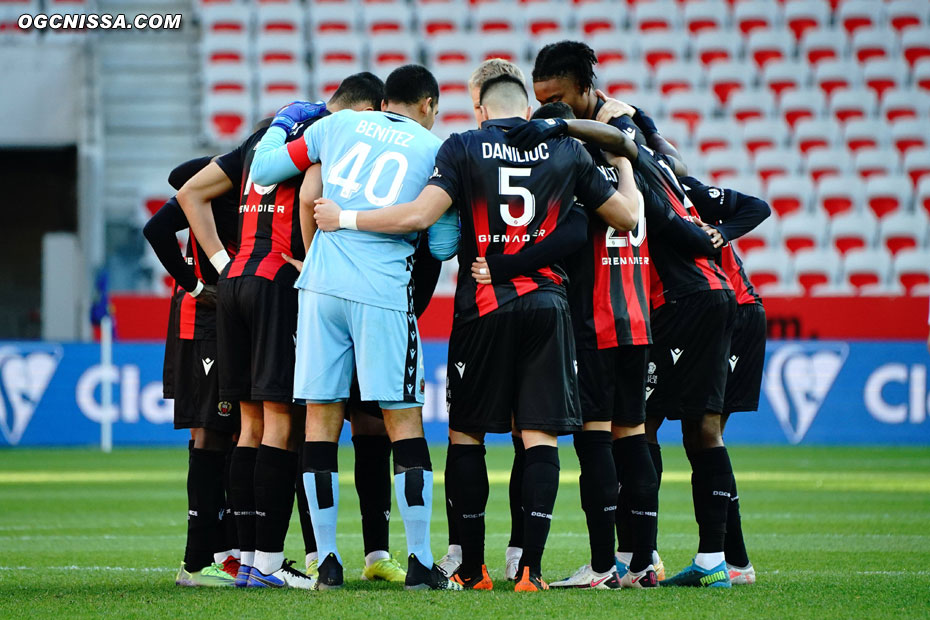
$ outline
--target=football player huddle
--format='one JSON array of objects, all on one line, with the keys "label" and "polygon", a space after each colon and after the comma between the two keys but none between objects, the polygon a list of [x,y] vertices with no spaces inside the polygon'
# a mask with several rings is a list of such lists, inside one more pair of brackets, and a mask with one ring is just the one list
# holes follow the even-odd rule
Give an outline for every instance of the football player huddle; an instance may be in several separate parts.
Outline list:
[{"label": "football player huddle", "polygon": [[[765,312],[730,243],[769,217],[765,201],[695,179],[645,110],[608,97],[596,88],[596,53],[582,42],[561,41],[540,50],[532,73],[534,112],[521,69],[502,59],[486,60],[469,77],[477,128],[441,140],[431,133],[440,103],[438,82],[422,65],[405,65],[382,80],[369,72],[347,76],[328,101],[289,103],[228,154],[181,163],[168,178],[178,193],[153,216],[143,232],[175,281],[165,359],[165,396],[175,398],[175,428],[190,429],[187,546],[177,585],[328,589],[344,585],[343,563],[337,544],[339,497],[338,440],[345,420],[350,421],[365,558],[362,579],[398,582],[413,590],[492,590],[485,558],[485,514],[490,492],[484,442],[487,433],[511,433],[514,453],[509,489],[511,528],[504,573],[516,592],[568,588],[611,589],[665,586],[727,587],[756,581],[742,537],[737,489],[723,435],[730,413],[757,410],[765,345]],[[437,560],[432,556],[430,527],[434,490],[433,466],[422,423],[425,384],[418,318],[430,303],[442,262],[456,256],[459,266],[447,365],[449,444],[443,471],[449,553]],[[664,420],[678,420],[692,472],[691,483],[699,540],[692,564],[668,578],[656,545],[662,460],[656,432]],[[580,469],[580,496],[591,552],[575,574],[549,584],[543,577],[542,562],[559,484],[559,438],[571,434]],[[395,498],[406,535],[406,567],[392,558],[388,546],[392,473]],[[296,496],[306,555],[300,571],[282,553]],[[188,249],[182,256],[175,234],[189,227]]]}]

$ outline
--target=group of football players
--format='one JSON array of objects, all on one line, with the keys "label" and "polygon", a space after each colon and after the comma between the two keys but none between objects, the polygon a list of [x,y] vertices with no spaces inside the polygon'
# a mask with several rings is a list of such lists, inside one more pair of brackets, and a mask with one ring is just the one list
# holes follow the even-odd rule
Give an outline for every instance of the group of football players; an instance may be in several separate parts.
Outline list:
[{"label": "group of football players", "polygon": [[[164,371],[165,397],[175,399],[175,427],[190,430],[187,545],[178,585],[330,589],[345,582],[336,536],[339,499],[338,440],[345,420],[350,420],[365,556],[362,579],[401,582],[409,589],[493,589],[485,560],[485,514],[489,493],[484,434],[512,433],[514,457],[509,488],[511,529],[504,574],[518,592],[562,587],[603,589],[752,584],[756,577],[744,546],[734,476],[722,435],[730,413],[757,409],[765,344],[765,311],[730,243],[770,215],[763,200],[688,177],[684,161],[644,110],[608,97],[595,88],[596,53],[583,42],[564,41],[543,47],[536,58],[531,85],[541,107],[532,112],[522,71],[501,58],[484,61],[468,79],[478,128],[441,141],[430,132],[440,104],[437,80],[419,64],[399,67],[383,82],[369,72],[347,76],[327,103],[293,102],[265,121],[233,152],[183,163],[168,178],[178,192],[152,218],[143,232],[176,282],[171,308]],[[436,563],[429,546],[434,474],[420,416],[426,389],[417,319],[430,302],[442,261],[458,255],[459,268],[447,370],[449,437],[444,484],[449,535],[448,553]],[[656,542],[662,459],[655,432],[665,419],[679,420],[689,462],[699,545],[692,564],[667,580]],[[547,585],[541,563],[559,484],[558,438],[571,434],[580,467],[580,494],[590,542],[590,560],[571,576]],[[407,537],[407,568],[392,558],[388,545],[392,454],[395,496]],[[296,494],[305,546],[305,573],[284,558],[283,548]],[[191,228],[185,257],[177,245],[176,232]]]}]

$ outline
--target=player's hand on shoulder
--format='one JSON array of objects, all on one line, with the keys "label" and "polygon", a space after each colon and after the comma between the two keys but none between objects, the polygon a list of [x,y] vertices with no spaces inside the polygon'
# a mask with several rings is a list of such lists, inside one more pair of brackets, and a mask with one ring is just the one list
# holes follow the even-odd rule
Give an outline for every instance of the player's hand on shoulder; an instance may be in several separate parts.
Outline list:
[{"label": "player's hand on shoulder", "polygon": [[200,291],[195,297],[196,303],[206,308],[215,308],[217,304],[217,288],[215,285],[203,284],[203,285]]},{"label": "player's hand on shoulder", "polygon": [[604,92],[599,89],[595,91],[597,96],[604,104],[598,112],[596,119],[598,122],[607,123],[611,120],[625,115],[632,117],[636,111],[634,107],[626,103],[616,99],[608,97]]},{"label": "player's hand on shoulder", "polygon": [[271,124],[271,127],[280,127],[288,132],[297,124],[317,116],[325,109],[325,105],[303,101],[294,101],[284,106],[278,110]]},{"label": "player's hand on shoulder", "polygon": [[342,211],[338,204],[327,198],[319,198],[315,200],[314,215],[318,229],[323,231],[330,232],[340,229],[340,214]]},{"label": "player's hand on shoulder", "polygon": [[567,123],[562,119],[537,119],[518,125],[507,132],[508,143],[517,148],[524,150],[530,150],[548,139],[564,134],[567,129]]},{"label": "player's hand on shoulder", "polygon": [[289,264],[295,267],[299,273],[302,271],[303,261],[298,260],[284,253],[281,253],[282,258]]},{"label": "player's hand on shoulder", "polygon": [[489,266],[485,257],[477,257],[471,267],[472,276],[476,280],[478,284],[485,284],[490,285],[492,282]]}]

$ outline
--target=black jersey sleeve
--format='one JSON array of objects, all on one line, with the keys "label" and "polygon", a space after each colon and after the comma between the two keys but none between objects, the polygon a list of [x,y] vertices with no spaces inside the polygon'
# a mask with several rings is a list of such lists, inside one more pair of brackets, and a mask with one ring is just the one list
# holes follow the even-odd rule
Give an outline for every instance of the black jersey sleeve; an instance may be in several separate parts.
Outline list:
[{"label": "black jersey sleeve", "polygon": [[420,317],[426,310],[434,292],[441,272],[442,262],[432,256],[429,248],[428,233],[424,231],[420,238],[414,254],[414,264],[412,272],[412,278],[414,285],[413,303],[416,316]]},{"label": "black jersey sleeve", "polygon": [[189,292],[196,288],[198,280],[193,269],[188,265],[183,256],[175,233],[189,227],[188,221],[176,199],[172,197],[152,216],[143,228],[143,234],[153,249],[157,257],[166,270],[182,288]]},{"label": "black jersey sleeve", "polygon": [[721,222],[715,226],[727,242],[740,237],[752,230],[770,216],[771,210],[768,204],[759,198],[741,193],[735,190],[716,187],[703,184],[692,177],[683,177],[682,181],[686,188],[686,192],[702,219],[707,222]]},{"label": "black jersey sleeve", "polygon": [[616,191],[612,184],[606,180],[595,165],[591,156],[583,146],[573,139],[572,146],[575,157],[575,170],[576,174],[574,192],[578,202],[582,204],[585,209],[592,212],[604,204]]},{"label": "black jersey sleeve", "polygon": [[433,172],[428,181],[427,185],[432,185],[444,190],[453,200],[460,195],[462,176],[460,163],[466,152],[461,136],[457,134],[453,134],[444,141],[437,153]]},{"label": "black jersey sleeve", "polygon": [[691,222],[686,220],[675,213],[666,200],[662,199],[654,189],[642,181],[642,176],[638,173],[634,173],[637,178],[637,185],[644,197],[644,211],[650,237],[672,245],[684,254],[695,256],[715,256],[719,250],[715,249],[709,235]]},{"label": "black jersey sleeve", "polygon": [[232,151],[218,157],[215,161],[231,181],[234,187],[238,188],[242,186],[244,164],[246,160],[246,156],[249,152],[258,142],[264,134],[267,129],[261,129],[251,135],[237,147]]},{"label": "black jersey sleeve", "polygon": [[212,158],[209,156],[205,156],[189,160],[180,164],[169,173],[168,182],[175,190],[179,190],[186,182],[198,172],[209,164]]},{"label": "black jersey sleeve", "polygon": [[572,208],[566,221],[541,240],[514,254],[491,254],[486,257],[493,284],[508,282],[519,275],[526,275],[553,264],[581,248],[587,240],[589,216],[585,210],[577,206]]}]

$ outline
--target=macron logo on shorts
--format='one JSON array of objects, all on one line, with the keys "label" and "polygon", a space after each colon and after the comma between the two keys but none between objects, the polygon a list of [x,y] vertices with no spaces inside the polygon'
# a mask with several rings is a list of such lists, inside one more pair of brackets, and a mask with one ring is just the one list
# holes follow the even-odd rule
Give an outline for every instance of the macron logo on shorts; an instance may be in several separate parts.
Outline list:
[{"label": "macron logo on shorts", "polygon": [[215,360],[208,358],[203,358],[202,362],[205,374],[209,375]]},{"label": "macron logo on shorts", "polygon": [[673,362],[673,365],[676,365],[684,351],[678,348],[670,350]]},{"label": "macron logo on shorts", "polygon": [[734,355],[732,355],[729,359],[729,364],[731,368],[731,372],[735,372],[735,368],[738,362],[739,358],[738,356]]},{"label": "macron logo on shorts", "polygon": [[458,371],[460,375],[460,378],[463,378],[464,371],[466,366],[466,363],[462,362],[457,362],[459,363],[455,363],[455,366]]}]

